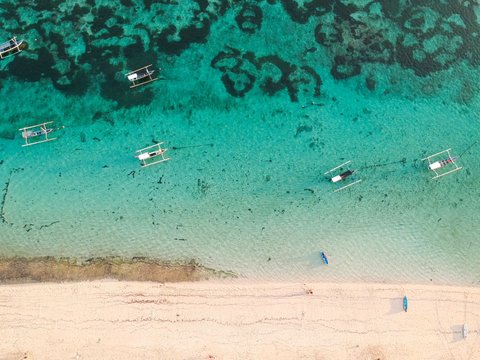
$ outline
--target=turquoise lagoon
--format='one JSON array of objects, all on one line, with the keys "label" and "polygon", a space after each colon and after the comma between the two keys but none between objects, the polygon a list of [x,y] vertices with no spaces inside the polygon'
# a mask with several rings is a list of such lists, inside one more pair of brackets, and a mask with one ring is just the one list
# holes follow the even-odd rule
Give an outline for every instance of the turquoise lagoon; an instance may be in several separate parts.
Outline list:
[{"label": "turquoise lagoon", "polygon": [[[107,256],[133,257],[144,256],[159,259],[196,259],[200,264],[255,279],[313,281],[375,281],[478,285],[480,272],[479,241],[480,186],[479,77],[477,44],[480,31],[479,6],[473,2],[405,1],[190,1],[115,1],[21,1],[1,2],[2,40],[14,35],[29,42],[29,49],[1,62],[0,88],[3,112],[0,127],[0,182],[2,186],[2,221],[0,225],[0,256],[5,257],[57,256],[83,259]],[[23,148],[19,128],[50,120],[64,127],[56,141]],[[434,181],[421,158],[451,147],[462,170]],[[363,182],[337,193],[323,173],[349,159]],[[171,161],[142,169],[133,152],[157,141],[167,141]],[[123,74],[150,63],[161,72],[159,81],[131,91]],[[319,252],[325,251],[331,264],[323,266]]]}]

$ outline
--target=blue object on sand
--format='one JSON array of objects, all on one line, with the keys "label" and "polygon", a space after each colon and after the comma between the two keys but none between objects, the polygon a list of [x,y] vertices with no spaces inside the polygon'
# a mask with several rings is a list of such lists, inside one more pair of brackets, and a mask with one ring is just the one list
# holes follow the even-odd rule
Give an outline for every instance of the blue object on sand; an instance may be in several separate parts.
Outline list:
[{"label": "blue object on sand", "polygon": [[328,260],[324,252],[321,252],[321,256],[324,263],[324,264],[328,265]]},{"label": "blue object on sand", "polygon": [[403,301],[403,308],[406,313],[408,309],[408,301],[407,296],[404,296]]}]

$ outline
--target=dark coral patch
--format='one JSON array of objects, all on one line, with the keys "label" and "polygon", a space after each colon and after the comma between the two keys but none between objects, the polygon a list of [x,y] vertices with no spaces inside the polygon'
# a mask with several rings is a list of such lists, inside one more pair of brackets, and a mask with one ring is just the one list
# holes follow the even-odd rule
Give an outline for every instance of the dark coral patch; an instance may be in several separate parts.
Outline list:
[{"label": "dark coral patch", "polygon": [[177,31],[176,25],[171,24],[161,31],[157,38],[158,38],[157,43],[158,43],[159,51],[168,54],[174,55],[178,55],[185,49],[190,45],[188,44],[181,44],[179,45],[177,41],[171,40],[174,36]]},{"label": "dark coral patch", "polygon": [[193,43],[202,43],[206,41],[206,39],[210,32],[210,20],[208,19],[194,21],[194,22],[187,27],[181,29],[178,33],[179,41],[174,36],[177,32],[177,28],[173,25],[171,25],[160,33],[157,40],[159,51],[173,55],[178,55]]},{"label": "dark coral patch", "polygon": [[[335,6],[335,17],[333,19],[320,18],[318,24],[315,29],[315,40],[320,44],[330,49],[334,62],[330,73],[337,79],[345,79],[359,74],[363,63],[376,62],[388,64],[392,63],[395,59],[395,46],[388,40],[396,35],[387,31],[390,27],[384,24],[383,27],[369,26],[369,21],[373,21],[378,20],[378,14],[373,14],[368,13],[370,7],[360,8],[350,3],[347,4],[338,2]],[[355,19],[354,12],[362,10],[363,17],[360,21]]]},{"label": "dark coral patch", "polygon": [[343,43],[343,38],[342,33],[337,26],[329,24],[320,23],[316,27],[314,31],[315,40],[320,44],[327,47],[330,47],[334,45]]},{"label": "dark coral patch", "polygon": [[294,21],[301,24],[305,24],[311,16],[319,16],[324,14],[332,10],[333,4],[336,2],[333,0],[321,0],[301,1],[301,6],[297,0],[280,0],[285,10],[291,18]]},{"label": "dark coral patch", "polygon": [[[400,18],[400,22],[403,32],[401,36],[397,39],[396,48],[396,58],[401,67],[413,69],[417,76],[425,76],[438,71],[448,69],[453,63],[457,62],[462,58],[471,58],[468,53],[465,40],[471,37],[466,23],[462,18],[462,12],[458,13],[452,13],[452,7],[440,4],[437,4],[435,8],[424,6],[407,7]],[[459,18],[455,21],[451,16]]]},{"label": "dark coral patch", "polygon": [[[283,60],[279,57],[275,55],[269,55],[271,56],[266,56],[259,59],[262,69],[269,69],[265,74],[262,82],[260,86],[264,93],[271,96],[284,89],[288,89],[290,84],[289,77],[291,73],[295,68],[294,66]],[[277,68],[282,76],[278,76]]]},{"label": "dark coral patch", "polygon": [[157,54],[155,51],[151,50],[146,51],[144,48],[144,43],[140,37],[135,37],[136,42],[127,46],[123,49],[123,54],[127,61],[127,68],[133,70],[144,66],[148,64],[153,64],[155,68],[157,61]]},{"label": "dark coral patch", "polygon": [[92,65],[92,69],[93,73],[108,74],[113,74],[122,69],[118,66],[114,66],[108,61],[112,58],[116,58],[120,56],[122,48],[118,46],[107,46],[101,47],[92,45],[87,43],[87,50],[80,58],[81,63],[89,63]]},{"label": "dark coral patch", "polygon": [[402,7],[401,0],[377,0],[381,5],[384,15],[389,18],[395,18],[401,14]]},{"label": "dark coral patch", "polygon": [[64,19],[64,21],[78,21],[78,19],[87,14],[90,12],[90,8],[83,6],[78,5],[80,4],[76,4],[73,8],[71,13],[66,13]]},{"label": "dark coral patch", "polygon": [[[286,86],[288,92],[290,97],[291,101],[295,102],[299,102],[299,95],[303,95],[316,97],[320,96],[321,79],[319,75],[315,72],[313,68],[306,66],[300,67],[293,67],[293,71],[289,74],[288,79]],[[313,88],[313,95],[311,93]]]},{"label": "dark coral patch", "polygon": [[237,97],[242,97],[253,88],[256,80],[255,76],[245,68],[244,63],[250,61],[245,58],[239,50],[234,48],[229,48],[228,51],[222,51],[214,57],[214,58],[211,62],[211,67],[215,68],[221,71],[223,74],[221,78],[227,92],[231,95]]},{"label": "dark coral patch", "polygon": [[367,32],[362,35],[364,36],[359,36],[358,39],[363,45],[359,48],[355,48],[349,47],[348,51],[355,55],[351,56],[360,58],[363,62],[379,62],[388,64],[393,62],[394,57],[394,53],[395,47],[389,41],[384,39],[380,33],[371,33]]},{"label": "dark coral patch", "polygon": [[[27,17],[20,15],[15,6],[9,3],[1,6],[2,16],[11,20],[7,33],[37,37],[38,41],[29,40],[36,55],[16,56],[7,66],[9,73],[25,81],[35,81],[48,76],[56,88],[67,94],[83,94],[93,79],[101,85],[103,97],[117,101],[120,106],[149,103],[148,89],[137,90],[134,102],[122,97],[123,90],[128,83],[121,78],[125,72],[152,63],[158,65],[158,52],[177,55],[194,44],[201,44],[207,42],[214,21],[225,14],[229,8],[235,7],[236,25],[243,33],[254,34],[261,29],[266,9],[272,4],[287,13],[291,20],[286,20],[289,26],[310,23],[304,29],[310,31],[311,22],[316,21],[314,36],[317,43],[325,47],[333,62],[331,73],[336,79],[346,79],[359,74],[364,63],[399,63],[403,68],[411,69],[419,76],[425,76],[448,68],[463,61],[474,66],[479,65],[478,42],[480,31],[474,1],[402,0],[357,1],[347,0],[270,0],[265,1],[209,0],[193,0],[188,6],[177,0],[121,0],[115,5],[103,6],[92,0],[87,0],[78,4],[67,5],[69,12],[54,11],[48,16],[38,16],[37,23],[27,23]],[[226,91],[233,96],[244,96],[256,86],[267,95],[271,96],[281,92],[288,92],[291,101],[298,101],[301,96],[320,96],[321,78],[306,60],[314,59],[316,54],[308,53],[325,49],[308,44],[306,49],[295,48],[302,62],[298,64],[291,60],[285,61],[277,50],[257,56],[254,52],[226,47],[212,59],[211,66],[218,70]],[[24,4],[25,10],[31,12],[61,7],[65,0],[33,0]],[[139,12],[153,12],[149,16],[162,21],[143,22]],[[123,17],[125,7],[137,7],[134,17]],[[135,32],[123,33],[125,23],[133,24]],[[111,46],[120,37],[129,46]],[[373,92],[376,84],[367,77],[366,85]],[[65,31],[73,31],[75,36],[65,36]],[[45,44],[45,49],[38,49],[37,44]],[[107,89],[113,78],[113,89]],[[241,44],[247,49],[250,44]]]},{"label": "dark coral patch", "polygon": [[335,13],[337,17],[341,21],[345,21],[348,23],[356,21],[353,19],[352,14],[364,9],[358,7],[357,5],[350,2],[351,3],[345,3],[341,1],[336,1],[334,6],[333,8]]},{"label": "dark coral patch", "polygon": [[38,60],[30,59],[26,57],[17,56],[14,60],[9,66],[9,73],[25,81],[35,82],[40,80],[44,76],[48,76],[53,74],[52,67],[54,64],[54,60],[51,54],[44,48],[40,48],[37,53],[38,56]]},{"label": "dark coral patch", "polygon": [[55,88],[64,92],[68,95],[72,95],[79,96],[84,95],[87,91],[91,83],[89,75],[83,71],[72,71],[68,73],[61,76],[56,76],[52,77],[52,82]]},{"label": "dark coral patch", "polygon": [[210,65],[223,73],[222,77],[222,81],[228,93],[233,96],[243,96],[252,89],[255,83],[258,83],[263,93],[267,95],[272,96],[281,91],[286,89],[292,101],[298,101],[298,95],[300,91],[311,93],[312,96],[319,96],[320,92],[321,80],[319,75],[315,72],[313,68],[306,66],[298,67],[286,61],[275,55],[270,55],[259,58],[252,52],[243,53],[239,50],[231,47],[226,51],[222,51],[214,57]]},{"label": "dark coral patch", "polygon": [[250,4],[245,4],[242,8],[239,13],[235,18],[236,22],[238,26],[242,31],[247,33],[252,34],[260,30],[262,22],[263,14],[261,9],[259,6]]},{"label": "dark coral patch", "polygon": [[[145,52],[144,45],[140,37],[136,37],[135,42],[136,43],[128,45],[123,48],[123,54],[128,60],[137,59],[136,62],[139,62],[139,66],[143,66],[140,64],[145,62],[145,58],[144,53]],[[135,65],[132,66],[135,67]]]},{"label": "dark coral patch", "polygon": [[172,55],[178,55],[192,44],[195,43],[205,43],[210,32],[210,30],[212,19],[216,19],[219,14],[224,12],[228,6],[227,2],[224,0],[220,0],[220,3],[215,7],[212,3],[212,7],[217,9],[217,13],[210,12],[208,11],[210,2],[206,0],[194,0],[198,6],[198,10],[193,11],[193,16],[187,26],[178,29],[174,24],[172,24],[162,30],[158,37],[157,43],[160,51]]},{"label": "dark coral patch", "polygon": [[302,69],[306,73],[310,75],[310,77],[306,80],[304,81],[307,83],[311,83],[311,80],[313,80],[313,86],[314,92],[313,96],[315,97],[319,97],[321,88],[322,82],[320,75],[311,67],[307,66],[303,66]]},{"label": "dark coral patch", "polygon": [[[211,20],[215,20],[224,15],[228,9],[232,6],[232,2],[229,0],[220,0],[218,1],[209,3],[210,7],[208,14]],[[205,10],[206,12],[206,7]]]},{"label": "dark coral patch", "polygon": [[143,0],[143,3],[146,10],[149,11],[151,8],[152,4],[156,2],[155,0]]},{"label": "dark coral patch", "polygon": [[151,103],[154,97],[154,93],[150,89],[146,88],[142,90],[135,91],[135,90],[130,91],[127,83],[118,81],[112,76],[110,75],[106,77],[106,81],[101,84],[101,95],[106,99],[113,100],[117,102],[120,107],[130,108],[136,106],[143,105],[147,105]]},{"label": "dark coral patch", "polygon": [[223,75],[221,79],[226,89],[229,94],[235,97],[242,97],[253,88],[256,79],[253,75],[244,70],[239,70],[236,72],[228,71]]},{"label": "dark coral patch", "polygon": [[224,72],[230,69],[234,69],[239,68],[243,61],[241,52],[237,49],[230,47],[228,51],[222,51],[217,54],[212,60],[210,66],[223,72]]},{"label": "dark coral patch", "polygon": [[181,29],[179,34],[182,42],[191,43],[202,43],[206,41],[206,37],[210,34],[210,28],[211,24],[209,19],[204,19],[202,20],[196,20],[189,26],[187,28]]},{"label": "dark coral patch", "polygon": [[431,55],[426,53],[422,50],[421,46],[404,46],[400,38],[396,47],[396,56],[397,60],[401,66],[405,68],[412,69],[417,76],[423,77],[435,72],[440,71],[442,68],[441,64],[435,62]]},{"label": "dark coral patch", "polygon": [[109,36],[120,37],[124,34],[123,29],[123,28],[117,25],[108,28]]},{"label": "dark coral patch", "polygon": [[132,7],[134,6],[134,2],[133,4],[132,0],[120,0],[120,2],[123,6],[128,7]]},{"label": "dark coral patch", "polygon": [[376,80],[371,76],[367,76],[365,80],[366,84],[368,90],[373,91],[376,89]]},{"label": "dark coral patch", "polygon": [[360,74],[361,70],[360,64],[357,62],[344,56],[339,55],[334,57],[334,64],[331,70],[331,74],[335,79],[340,80],[346,79]]},{"label": "dark coral patch", "polygon": [[98,32],[106,28],[106,22],[111,18],[115,17],[115,15],[113,9],[109,7],[103,6],[99,6],[101,7],[96,8],[95,7],[93,11],[94,17],[93,23],[91,28],[93,32],[97,33]]},{"label": "dark coral patch", "polygon": [[52,8],[56,8],[64,1],[62,0],[36,0],[33,4],[33,8],[38,11],[40,11],[51,10]]}]

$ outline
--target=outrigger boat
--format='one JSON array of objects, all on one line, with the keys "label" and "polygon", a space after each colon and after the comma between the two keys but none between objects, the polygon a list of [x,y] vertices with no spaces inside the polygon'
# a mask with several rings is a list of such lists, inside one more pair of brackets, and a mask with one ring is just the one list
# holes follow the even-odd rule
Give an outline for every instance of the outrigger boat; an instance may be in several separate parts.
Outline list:
[{"label": "outrigger boat", "polygon": [[403,309],[406,313],[408,310],[408,300],[407,296],[404,296],[403,301]]},{"label": "outrigger boat", "polygon": [[8,41],[1,44],[0,45],[0,59],[3,59],[9,56],[14,55],[22,51],[22,50],[27,48],[27,43],[23,40],[18,41],[17,42],[16,37],[14,37]]},{"label": "outrigger boat", "polygon": [[429,170],[433,171],[436,175],[431,179],[436,179],[443,176],[447,175],[462,169],[462,167],[459,167],[455,162],[459,157],[451,156],[450,152],[451,148],[445,150],[422,159],[422,161],[427,160],[429,164],[428,166]]},{"label": "outrigger boat", "polygon": [[[25,143],[22,147],[34,145],[40,143],[51,141],[55,140],[57,138],[49,138],[49,134],[56,130],[64,128],[64,126],[58,127],[57,128],[51,127],[46,126],[54,123],[51,121],[35,125],[26,127],[19,129],[22,133],[22,137],[25,141]],[[43,136],[45,137],[42,139],[38,139],[36,138]]]},{"label": "outrigger boat", "polygon": [[163,148],[160,146],[164,143],[163,142],[135,151],[139,154],[135,156],[141,161],[141,166],[144,167],[150,166],[159,163],[166,161],[171,160],[171,158],[165,158],[165,154],[168,149],[167,148]]},{"label": "outrigger boat", "polygon": [[155,77],[153,77],[155,70],[150,70],[151,64],[148,65],[143,67],[139,69],[132,71],[127,74],[126,75],[131,84],[130,88],[132,88],[143,85],[144,85],[159,79]]},{"label": "outrigger boat", "polygon": [[351,160],[350,160],[324,173],[324,175],[328,175],[332,177],[330,179],[332,183],[348,182],[347,184],[336,189],[334,192],[337,192],[359,183],[363,180],[359,179],[356,180],[353,176],[357,171],[355,170],[351,170],[347,165],[351,163]]},{"label": "outrigger boat", "polygon": [[328,265],[329,264],[328,259],[324,252],[321,252],[321,256],[323,261],[325,265]]}]

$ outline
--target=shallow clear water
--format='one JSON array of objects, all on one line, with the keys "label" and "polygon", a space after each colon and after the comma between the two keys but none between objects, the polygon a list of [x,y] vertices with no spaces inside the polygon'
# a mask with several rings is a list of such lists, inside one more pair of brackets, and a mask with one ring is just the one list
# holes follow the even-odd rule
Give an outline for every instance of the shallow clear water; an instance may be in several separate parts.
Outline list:
[{"label": "shallow clear water", "polygon": [[[419,1],[407,6],[407,1],[269,1],[233,3],[229,1],[162,2],[125,0],[114,6],[106,1],[57,1],[54,7],[40,1],[2,2],[0,12],[4,25],[0,31],[1,40],[15,35],[29,43],[29,49],[0,62],[0,91],[4,108],[0,129],[0,182],[4,184],[0,230],[0,255],[89,257],[114,255],[180,259],[194,258],[204,265],[253,278],[346,281],[409,281],[477,285],[480,268],[478,232],[480,147],[477,43],[480,27],[479,6],[467,1],[462,6],[439,1]],[[51,120],[64,127],[55,141],[24,148],[19,128]],[[462,170],[434,181],[421,158],[451,147]],[[333,184],[322,174],[349,159],[362,182],[335,194]],[[155,141],[167,141],[171,161],[142,169],[133,154]],[[131,90],[123,74],[150,63],[161,69],[159,81]],[[331,265],[322,265],[319,251],[326,251]]]}]

